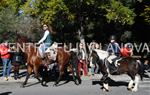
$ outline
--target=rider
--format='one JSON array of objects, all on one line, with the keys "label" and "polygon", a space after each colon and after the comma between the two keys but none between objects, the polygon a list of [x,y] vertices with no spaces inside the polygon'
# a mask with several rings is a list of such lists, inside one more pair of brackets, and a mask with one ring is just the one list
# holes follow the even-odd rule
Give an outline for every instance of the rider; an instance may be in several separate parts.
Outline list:
[{"label": "rider", "polygon": [[113,34],[110,38],[110,43],[107,50],[110,54],[113,54],[117,56],[118,58],[120,55],[120,50],[119,45],[116,40],[116,38]]},{"label": "rider", "polygon": [[51,32],[53,31],[49,31],[48,27],[45,23],[43,26],[44,34],[43,36],[38,43],[39,45],[40,43],[39,50],[39,51],[41,58],[44,58],[44,54],[48,47],[50,47],[52,44],[52,37]]},{"label": "rider", "polygon": [[133,54],[133,48],[131,43],[127,43],[127,45],[126,43],[124,47],[120,49],[121,55],[121,57],[131,57]]},{"label": "rider", "polygon": [[117,65],[116,67],[117,63],[116,65],[117,60],[121,59],[120,58],[120,49],[119,45],[116,40],[116,36],[112,35],[110,37],[110,43],[107,49],[108,53],[109,51],[110,57],[109,55],[107,59],[110,63],[110,66],[111,70],[115,72],[117,69]]}]

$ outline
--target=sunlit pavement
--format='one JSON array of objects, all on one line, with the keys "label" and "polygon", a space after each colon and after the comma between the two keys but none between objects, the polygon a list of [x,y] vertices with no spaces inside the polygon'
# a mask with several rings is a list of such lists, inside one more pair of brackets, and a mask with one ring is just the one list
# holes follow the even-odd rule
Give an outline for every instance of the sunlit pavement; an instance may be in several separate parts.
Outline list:
[{"label": "sunlit pavement", "polygon": [[[139,82],[139,90],[136,92],[131,92],[127,90],[127,86],[126,86],[130,79],[127,75],[124,75],[110,76],[112,80],[116,82],[121,83],[120,85],[111,85],[110,87],[110,91],[108,92],[103,92],[100,88],[102,87],[95,81],[99,81],[100,77],[101,79],[101,74],[97,74],[97,75],[90,77],[92,76],[83,76],[81,77],[82,81],[82,84],[80,85],[75,85],[73,81],[68,82],[70,83],[63,84],[64,82],[65,81],[61,81],[60,84],[62,84],[62,85],[55,87],[53,86],[54,82],[50,82],[48,83],[48,87],[42,87],[40,83],[38,83],[37,79],[36,79],[32,76],[31,76],[27,85],[25,88],[21,88],[21,86],[25,78],[24,76],[17,80],[14,80],[13,78],[7,81],[0,79],[0,95],[150,95],[150,79],[148,78],[144,78],[144,80]],[[23,71],[20,72],[24,72],[24,69]],[[11,74],[12,76],[14,75],[12,74]]]}]

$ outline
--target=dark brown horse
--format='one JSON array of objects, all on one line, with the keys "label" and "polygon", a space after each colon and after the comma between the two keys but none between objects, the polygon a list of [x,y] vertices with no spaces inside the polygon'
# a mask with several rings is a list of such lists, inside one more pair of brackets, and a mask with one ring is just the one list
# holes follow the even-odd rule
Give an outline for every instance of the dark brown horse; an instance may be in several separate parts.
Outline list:
[{"label": "dark brown horse", "polygon": [[[56,60],[52,60],[54,61],[58,64],[59,76],[54,85],[57,86],[57,85],[60,81],[63,75],[68,73],[68,69],[70,66],[70,72],[72,73],[73,79],[75,83],[75,84],[79,85],[77,84],[81,84],[81,80],[79,76],[77,71],[78,65],[78,60],[77,53],[72,51],[68,52],[67,50],[66,52],[64,48],[57,48],[57,53]],[[49,53],[47,53],[47,56],[46,56],[49,61],[47,62],[52,62],[52,61],[49,56]]]},{"label": "dark brown horse", "polygon": [[[128,58],[123,58],[117,62],[119,63],[118,68],[116,72],[117,75],[124,74],[126,74],[131,77],[131,80],[128,85],[128,90],[135,91],[139,90],[138,89],[139,78],[138,76],[139,74],[142,80],[142,78],[143,70],[142,70],[140,62],[138,62],[135,58],[131,58],[132,57]],[[98,51],[92,50],[90,55],[91,61],[94,64],[98,64],[98,65],[103,76],[102,76],[101,80],[103,84],[103,87],[102,88],[107,91],[109,91],[108,87],[109,73],[111,74],[111,69],[109,67],[110,64],[108,60],[107,59],[103,60],[99,57],[102,56],[98,54],[100,53],[96,52]],[[135,81],[135,85],[133,86],[134,81]]]}]

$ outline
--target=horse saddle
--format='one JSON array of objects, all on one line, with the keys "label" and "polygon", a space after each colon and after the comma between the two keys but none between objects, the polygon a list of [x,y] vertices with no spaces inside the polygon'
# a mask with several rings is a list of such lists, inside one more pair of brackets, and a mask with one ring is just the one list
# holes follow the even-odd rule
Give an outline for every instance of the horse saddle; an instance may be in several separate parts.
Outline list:
[{"label": "horse saddle", "polygon": [[117,61],[119,61],[123,58],[118,57],[115,55],[110,55],[107,59],[110,64],[115,64],[113,65],[117,67],[121,64]]},{"label": "horse saddle", "polygon": [[56,60],[57,54],[57,49],[50,49],[50,51],[48,53],[48,58],[54,61]]},{"label": "horse saddle", "polygon": [[51,46],[44,52],[48,54],[48,58],[54,61],[56,60],[57,52],[58,44],[57,43],[53,43],[52,46]]}]

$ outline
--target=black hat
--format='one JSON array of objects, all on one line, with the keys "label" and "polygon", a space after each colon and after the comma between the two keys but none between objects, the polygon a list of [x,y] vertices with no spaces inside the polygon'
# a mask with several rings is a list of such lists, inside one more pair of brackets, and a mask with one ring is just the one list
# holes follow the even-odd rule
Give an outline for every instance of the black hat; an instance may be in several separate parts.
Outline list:
[{"label": "black hat", "polygon": [[115,35],[111,35],[110,38],[110,40],[116,40],[116,36]]}]

